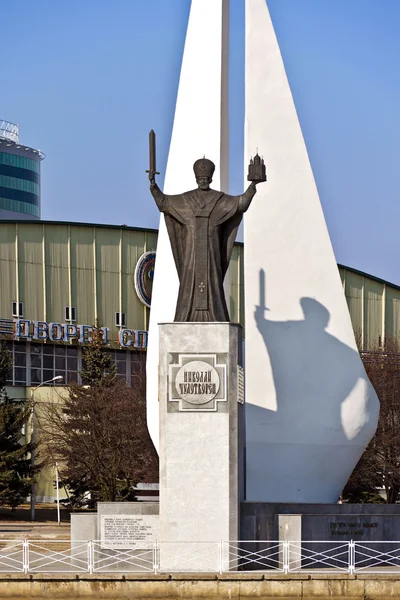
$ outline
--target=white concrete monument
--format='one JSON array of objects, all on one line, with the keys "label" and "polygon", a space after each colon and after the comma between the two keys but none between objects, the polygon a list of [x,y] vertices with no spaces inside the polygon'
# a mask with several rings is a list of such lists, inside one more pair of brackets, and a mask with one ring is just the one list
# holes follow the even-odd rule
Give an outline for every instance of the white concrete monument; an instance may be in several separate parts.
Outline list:
[{"label": "white concrete monument", "polygon": [[244,400],[241,382],[242,362],[241,326],[213,321],[160,324],[160,541],[160,570],[189,569],[211,571],[218,569],[218,542],[222,540],[226,542],[240,540],[240,502],[244,500]]},{"label": "white concrete monument", "polygon": [[[180,193],[195,186],[193,163],[204,155],[215,163],[216,169],[213,178],[213,188],[227,192],[228,185],[228,52],[229,30],[229,0],[192,0],[179,85],[174,122],[164,187],[164,192],[168,194]],[[163,215],[161,215],[157,247],[157,253],[153,284],[147,356],[147,421],[150,434],[157,451],[159,444],[158,364],[159,342],[158,323],[173,321],[175,312],[179,283]]]},{"label": "white concrete monument", "polygon": [[267,167],[268,183],[260,188],[245,218],[244,253],[245,290],[247,483],[247,501],[331,503],[336,501],[353,469],[376,429],[379,407],[378,399],[367,377],[357,350],[348,309],[303,137],[279,48],[265,0],[246,0],[246,71],[245,166],[257,147],[263,153]]}]

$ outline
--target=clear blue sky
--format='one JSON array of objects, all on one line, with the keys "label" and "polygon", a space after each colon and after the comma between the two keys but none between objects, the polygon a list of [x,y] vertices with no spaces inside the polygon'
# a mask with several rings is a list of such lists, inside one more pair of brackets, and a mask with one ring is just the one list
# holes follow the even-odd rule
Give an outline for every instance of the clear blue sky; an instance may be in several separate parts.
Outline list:
[{"label": "clear blue sky", "polygon": [[[0,38],[1,74],[0,117],[19,124],[23,143],[42,149],[48,156],[42,165],[42,218],[157,227],[159,217],[147,190],[148,130],[153,127],[157,133],[159,169],[164,173],[171,130],[190,0],[71,0],[59,2],[52,0],[0,0],[2,29]],[[348,265],[400,284],[399,256],[400,252],[400,68],[400,0],[268,0],[269,7],[279,41],[338,262]],[[244,0],[231,0],[231,193],[242,191],[244,36]]]}]

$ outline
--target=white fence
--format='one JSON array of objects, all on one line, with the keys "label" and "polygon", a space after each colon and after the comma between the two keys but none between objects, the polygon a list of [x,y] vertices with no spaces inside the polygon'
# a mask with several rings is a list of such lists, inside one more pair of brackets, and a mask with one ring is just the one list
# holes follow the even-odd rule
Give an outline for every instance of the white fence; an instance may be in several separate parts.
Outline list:
[{"label": "white fence", "polygon": [[180,572],[191,573],[206,572],[210,573],[257,572],[281,573],[285,574],[302,572],[308,574],[327,573],[400,573],[400,541],[363,542],[345,541],[286,541],[190,542],[160,542],[150,543],[138,542],[135,548],[112,550],[102,548],[100,541],[81,542],[66,540],[0,540],[0,572],[5,573],[162,573]]}]

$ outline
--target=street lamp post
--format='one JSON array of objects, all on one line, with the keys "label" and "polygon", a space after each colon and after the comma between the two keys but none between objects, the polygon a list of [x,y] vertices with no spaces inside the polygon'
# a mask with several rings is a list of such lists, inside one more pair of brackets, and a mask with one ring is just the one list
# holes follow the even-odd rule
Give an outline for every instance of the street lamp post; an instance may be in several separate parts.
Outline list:
[{"label": "street lamp post", "polygon": [[[33,446],[35,442],[34,417],[34,409],[35,405],[34,398],[34,393],[37,389],[46,384],[62,380],[63,376],[59,375],[52,378],[52,379],[42,382],[31,390],[31,424],[30,441]],[[36,492],[36,486],[34,480],[31,485],[31,521],[35,521],[35,514]],[[34,468],[35,456],[35,452],[34,447],[32,447],[31,454],[31,467]]]}]

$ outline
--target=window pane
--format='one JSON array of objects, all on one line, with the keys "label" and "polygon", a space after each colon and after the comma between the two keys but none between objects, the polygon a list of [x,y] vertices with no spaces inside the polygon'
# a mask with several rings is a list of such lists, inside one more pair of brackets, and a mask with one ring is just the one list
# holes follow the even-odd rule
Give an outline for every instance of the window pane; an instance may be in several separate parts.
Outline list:
[{"label": "window pane", "polygon": [[26,354],[19,353],[15,353],[14,356],[14,365],[17,366],[26,366]]},{"label": "window pane", "polygon": [[43,345],[43,354],[52,355],[53,355],[53,346],[51,345],[45,345],[47,344]]},{"label": "window pane", "polygon": [[67,347],[67,356],[72,357],[77,357],[78,351],[79,350],[75,347]]},{"label": "window pane", "polygon": [[75,372],[68,372],[67,377],[67,382],[70,383],[74,382],[75,384],[77,381],[77,373]]},{"label": "window pane", "polygon": [[43,357],[43,367],[47,369],[52,369],[53,367],[53,356],[45,355]]},{"label": "window pane", "polygon": [[43,369],[43,380],[44,382],[49,380],[53,378],[54,377],[54,373],[53,369],[49,370],[50,369]]},{"label": "window pane", "polygon": [[58,356],[65,356],[66,351],[65,347],[60,346],[56,346],[55,349],[55,355]]},{"label": "window pane", "polygon": [[55,359],[55,367],[56,369],[65,370],[65,359],[64,357],[56,356]]},{"label": "window pane", "polygon": [[117,364],[117,370],[119,374],[126,374],[126,362],[124,361],[118,361]]},{"label": "window pane", "polygon": [[31,348],[31,355],[34,354],[41,354],[41,346],[39,345],[33,345],[32,343]]},{"label": "window pane", "polygon": [[31,355],[31,367],[41,368],[41,356],[39,355]]},{"label": "window pane", "polygon": [[144,372],[144,363],[142,362],[131,362],[131,375],[134,376],[138,376],[143,374]]},{"label": "window pane", "polygon": [[18,383],[26,383],[26,369],[24,368],[15,368],[15,382]]},{"label": "window pane", "polygon": [[31,384],[41,383],[41,370],[39,369],[31,369]]},{"label": "window pane", "polygon": [[68,357],[67,360],[67,370],[70,371],[76,371],[77,369],[77,358],[72,358]]}]

